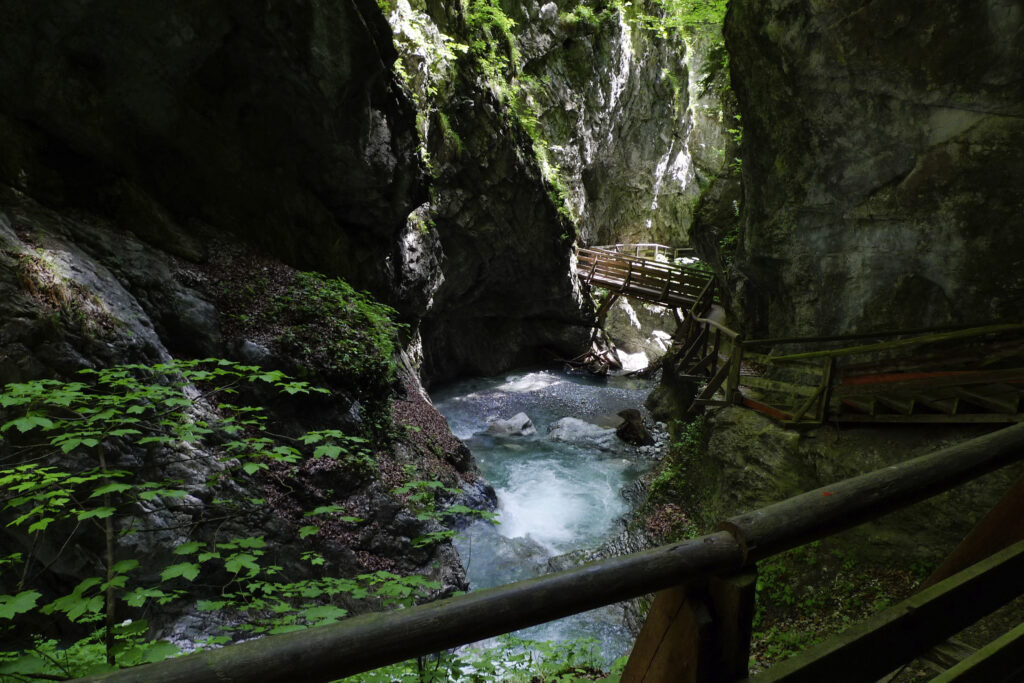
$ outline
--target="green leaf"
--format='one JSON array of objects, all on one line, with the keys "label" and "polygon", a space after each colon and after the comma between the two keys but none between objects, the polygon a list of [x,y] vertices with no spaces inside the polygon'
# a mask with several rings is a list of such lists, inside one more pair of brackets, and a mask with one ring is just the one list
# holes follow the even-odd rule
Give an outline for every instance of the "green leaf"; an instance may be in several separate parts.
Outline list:
[{"label": "green leaf", "polygon": [[343,449],[339,446],[328,444],[324,444],[317,447],[314,451],[313,457],[316,458],[326,456],[332,459],[336,459],[341,453]]},{"label": "green leaf", "polygon": [[14,615],[27,612],[34,608],[38,599],[41,595],[39,592],[32,590],[20,592],[16,595],[0,595],[0,619],[13,619]]},{"label": "green leaf", "polygon": [[123,596],[124,601],[130,606],[135,607],[142,607],[149,598],[162,598],[167,595],[164,591],[154,588],[147,588],[139,587]]},{"label": "green leaf", "polygon": [[28,533],[33,533],[37,531],[42,531],[46,529],[49,524],[55,520],[51,517],[46,517],[41,519],[30,525],[28,529]]},{"label": "green leaf", "polygon": [[229,557],[225,562],[225,568],[230,572],[237,574],[243,569],[248,570],[248,576],[255,576],[259,571],[259,567],[254,556],[246,553],[237,553]]},{"label": "green leaf", "polygon": [[117,574],[121,574],[126,573],[140,566],[138,560],[132,559],[127,559],[115,563],[111,569],[112,573]]},{"label": "green leaf", "polygon": [[201,611],[211,611],[220,610],[228,604],[228,601],[197,600],[196,608]]},{"label": "green leaf", "polygon": [[191,541],[177,546],[173,551],[174,554],[179,555],[186,555],[195,553],[202,547],[202,543],[198,541]]},{"label": "green leaf", "polygon": [[246,462],[242,467],[245,472],[250,475],[254,474],[261,469],[266,469],[267,465],[262,463]]},{"label": "green leaf", "polygon": [[305,513],[304,517],[309,517],[345,511],[344,506],[336,505],[328,505],[326,506],[320,506],[309,512]]},{"label": "green leaf", "polygon": [[152,663],[162,661],[167,658],[172,657],[180,653],[180,649],[172,643],[165,641],[159,641],[145,644],[145,651],[139,663]]},{"label": "green leaf", "polygon": [[320,529],[316,526],[311,525],[309,526],[302,526],[299,530],[300,539],[317,534]]},{"label": "green leaf", "polygon": [[93,518],[102,519],[109,517],[116,513],[116,508],[110,507],[100,507],[92,509],[78,512],[76,516],[79,521]]},{"label": "green leaf", "polygon": [[167,581],[179,576],[191,582],[198,576],[200,568],[198,564],[187,562],[167,566],[161,573],[161,581]]},{"label": "green leaf", "polygon": [[112,482],[96,488],[89,497],[92,498],[100,496],[105,494],[122,492],[130,489],[133,487],[128,484],[117,482]]},{"label": "green leaf", "polygon": [[304,610],[303,615],[307,620],[323,623],[331,623],[346,616],[347,612],[345,609],[332,605],[324,605]]},{"label": "green leaf", "polygon": [[27,415],[4,424],[0,429],[0,432],[4,432],[13,427],[17,428],[19,432],[24,433],[38,427],[45,429],[49,429],[53,427],[53,422],[47,418],[35,415]]}]

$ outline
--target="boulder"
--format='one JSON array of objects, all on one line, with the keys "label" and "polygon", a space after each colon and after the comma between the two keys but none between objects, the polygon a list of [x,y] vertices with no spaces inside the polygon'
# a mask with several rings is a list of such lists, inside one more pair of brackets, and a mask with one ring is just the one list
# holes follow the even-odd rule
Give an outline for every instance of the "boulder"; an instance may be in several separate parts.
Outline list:
[{"label": "boulder", "polygon": [[601,450],[609,450],[613,449],[615,430],[610,428],[603,428],[597,425],[572,417],[565,417],[552,424],[549,430],[548,437],[553,440],[585,447],[595,447]]},{"label": "boulder", "polygon": [[623,418],[623,422],[615,430],[617,436],[622,440],[633,445],[644,446],[649,446],[654,444],[655,440],[644,423],[641,413],[635,409],[626,409],[617,414]]},{"label": "boulder", "polygon": [[486,433],[493,436],[528,436],[536,434],[537,431],[530,418],[524,413],[519,413],[505,420],[499,419],[495,420],[489,424]]}]

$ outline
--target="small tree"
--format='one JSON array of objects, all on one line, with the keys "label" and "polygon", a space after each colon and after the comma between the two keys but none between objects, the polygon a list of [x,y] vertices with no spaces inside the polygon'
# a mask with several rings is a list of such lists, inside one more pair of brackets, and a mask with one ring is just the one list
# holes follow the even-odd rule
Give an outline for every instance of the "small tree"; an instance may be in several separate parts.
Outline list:
[{"label": "small tree", "polygon": [[[225,402],[244,385],[261,384],[286,394],[329,393],[280,373],[216,358],[82,371],[81,381],[42,380],[8,385],[0,396],[0,517],[25,550],[0,556],[0,625],[0,639],[20,638],[20,648],[0,653],[0,673],[25,679],[73,677],[104,669],[157,660],[178,652],[177,646],[150,640],[145,620],[123,620],[125,608],[136,614],[146,605],[194,604],[194,609],[230,611],[240,616],[235,629],[248,634],[282,632],[336,621],[347,612],[336,603],[342,594],[357,599],[376,595],[386,602],[407,602],[439,586],[419,576],[401,577],[382,571],[349,579],[332,577],[308,578],[325,560],[312,549],[300,554],[309,571],[302,577],[287,577],[282,567],[268,562],[264,537],[220,537],[215,533],[189,540],[196,525],[186,525],[176,546],[168,549],[169,562],[152,568],[153,557],[126,557],[118,537],[140,532],[146,522],[204,488],[235,485],[237,512],[264,502],[246,495],[245,486],[253,476],[312,457],[342,459],[355,473],[370,471],[375,462],[364,438],[337,430],[311,431],[294,440],[269,432],[261,408]],[[100,575],[83,579],[68,592],[56,594],[44,577],[62,554],[79,545],[87,547],[101,537]],[[18,627],[37,614],[60,618],[84,638],[60,643],[33,627]],[[298,530],[301,540],[319,533],[318,516],[357,525],[338,505],[323,505],[305,513],[310,522]],[[220,579],[214,593],[197,600],[191,587],[200,574]],[[188,460],[198,479],[189,482],[165,476],[165,471]],[[231,638],[219,635],[210,642],[223,642]]]}]

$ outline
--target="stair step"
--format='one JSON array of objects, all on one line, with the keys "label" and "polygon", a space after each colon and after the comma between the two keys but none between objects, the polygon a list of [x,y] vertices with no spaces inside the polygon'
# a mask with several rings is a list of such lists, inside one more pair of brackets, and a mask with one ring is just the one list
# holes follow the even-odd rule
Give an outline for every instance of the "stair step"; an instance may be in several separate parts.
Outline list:
[{"label": "stair step", "polygon": [[855,398],[851,397],[842,399],[842,405],[849,407],[856,411],[869,415],[876,415],[877,406],[874,398],[866,397],[868,398],[860,397]]},{"label": "stair step", "polygon": [[[915,397],[920,404],[932,410],[948,415],[952,415],[956,414],[959,404],[959,398],[952,396],[936,394],[916,394]],[[947,394],[950,392],[943,392]]]},{"label": "stair step", "polygon": [[886,394],[877,394],[875,397],[879,403],[891,410],[903,415],[912,415],[915,403],[913,398],[900,395]]},{"label": "stair step", "polygon": [[956,388],[955,393],[962,400],[992,412],[1014,414],[1019,410],[1020,396],[1015,392],[1011,394],[1001,390],[997,392],[990,393],[991,387]]}]

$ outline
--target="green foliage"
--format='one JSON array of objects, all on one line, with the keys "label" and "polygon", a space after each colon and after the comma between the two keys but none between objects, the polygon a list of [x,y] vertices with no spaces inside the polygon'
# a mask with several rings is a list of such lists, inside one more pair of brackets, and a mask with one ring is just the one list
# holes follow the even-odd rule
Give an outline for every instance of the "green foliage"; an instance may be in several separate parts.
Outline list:
[{"label": "green foliage", "polygon": [[689,482],[687,475],[696,460],[700,458],[705,447],[706,425],[706,418],[702,415],[688,422],[676,421],[670,426],[673,437],[668,456],[650,486],[650,498],[653,502],[676,501],[687,496]]},{"label": "green foliage", "polygon": [[[116,613],[138,616],[148,609],[217,610],[229,614],[236,624],[210,643],[299,629],[333,622],[347,614],[340,598],[404,605],[441,586],[419,576],[403,577],[381,571],[349,579],[316,575],[325,561],[312,549],[300,553],[309,570],[291,578],[269,553],[264,537],[221,536],[222,521],[250,513],[262,499],[220,504],[225,515],[189,524],[196,536],[168,550],[162,558],[124,556],[115,543],[117,535],[144,533],[150,516],[175,506],[193,490],[216,490],[220,485],[247,487],[251,476],[267,470],[281,473],[305,459],[328,458],[341,460],[358,473],[374,465],[365,438],[335,430],[312,431],[294,440],[268,433],[261,408],[225,402],[247,385],[264,384],[286,395],[326,392],[276,371],[214,358],[83,371],[79,381],[40,380],[6,385],[0,399],[0,521],[30,539],[31,550],[0,556],[0,584],[15,589],[0,596],[0,674],[15,680],[38,678],[61,679],[156,660],[177,652],[176,647],[149,639],[147,622],[137,617],[119,623]],[[96,535],[106,540],[101,572],[60,593],[46,571],[63,553],[81,552],[77,547],[96,546]],[[186,483],[159,474],[178,461],[209,456],[208,481]],[[312,523],[302,528],[301,538],[318,536],[320,516],[335,523],[357,525],[362,521],[329,504],[305,513]],[[59,642],[27,625],[47,623],[76,637]],[[57,558],[36,556],[37,548],[59,548]],[[121,454],[130,454],[131,467],[116,467]]]},{"label": "green foliage", "polygon": [[[488,511],[473,509],[463,505],[452,504],[439,511],[437,505],[439,496],[451,497],[460,494],[459,489],[448,487],[438,481],[413,480],[392,490],[393,494],[403,499],[419,521],[452,524],[457,517],[481,519],[497,525],[497,515]],[[457,535],[456,531],[449,529],[438,531],[431,531],[412,540],[413,547],[424,547],[450,540]],[[408,477],[415,476],[410,467],[405,471]]]},{"label": "green foliage", "polygon": [[347,380],[349,385],[363,389],[365,395],[375,395],[385,388],[395,376],[394,356],[399,327],[394,321],[397,315],[394,310],[378,302],[367,292],[357,292],[341,278],[329,278],[318,273],[297,273],[291,287],[274,295],[271,312],[286,328],[278,339],[285,349],[301,354],[307,363]]},{"label": "green foliage", "polygon": [[506,15],[497,0],[468,0],[464,6],[466,25],[472,37],[469,46],[470,53],[477,57],[484,73],[494,84],[500,84],[515,75],[521,60],[513,32],[516,22]]},{"label": "green foliage", "polygon": [[519,638],[512,634],[498,637],[499,644],[488,648],[448,652],[412,660],[343,679],[341,683],[395,683],[403,681],[422,683],[564,683],[583,681],[615,683],[619,680],[627,658],[623,657],[616,661],[607,674],[601,670],[598,643],[592,639],[581,639],[563,642],[536,641]]},{"label": "green foliage", "polygon": [[650,12],[638,7],[632,7],[630,15],[636,25],[653,32],[663,37],[674,31],[689,32],[701,27],[714,26],[721,26],[724,21],[728,0],[649,0]]}]

